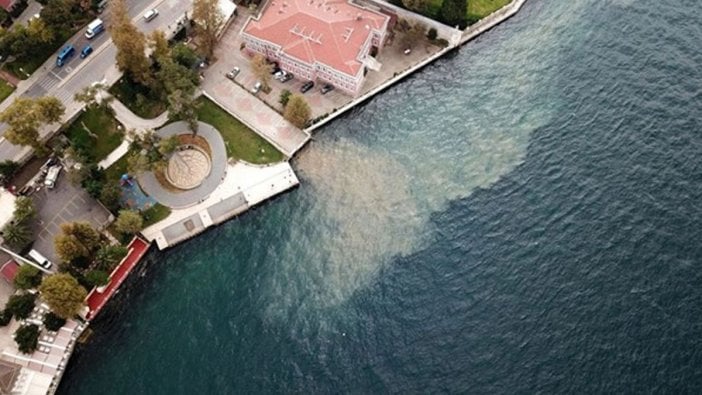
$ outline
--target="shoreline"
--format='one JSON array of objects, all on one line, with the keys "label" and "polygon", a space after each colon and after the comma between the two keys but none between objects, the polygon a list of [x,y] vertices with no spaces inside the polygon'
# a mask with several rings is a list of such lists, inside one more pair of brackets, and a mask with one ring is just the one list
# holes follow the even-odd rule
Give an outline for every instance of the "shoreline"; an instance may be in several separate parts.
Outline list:
[{"label": "shoreline", "polygon": [[[454,28],[449,45],[416,64],[395,75],[369,91],[329,114],[318,122],[302,130],[309,137],[293,151],[284,162],[284,168],[273,167],[271,176],[274,180],[269,190],[268,185],[270,180],[266,178],[266,185],[258,183],[248,185],[233,196],[216,194],[195,205],[185,209],[180,213],[174,212],[165,219],[143,230],[142,234],[148,242],[146,249],[131,266],[126,274],[121,277],[108,297],[101,301],[100,308],[107,304],[110,298],[138,264],[154,242],[159,250],[164,250],[198,235],[213,226],[218,225],[249,210],[250,208],[270,200],[300,185],[290,162],[313,138],[312,133],[336,119],[358,105],[362,104],[440,58],[462,46],[515,15],[527,0],[512,0],[511,2],[478,22],[462,31]],[[169,240],[164,234],[169,228],[179,225],[184,221],[191,221],[198,218],[202,224]],[[236,198],[239,204],[214,219],[207,210]],[[54,383],[47,393],[54,394],[58,389],[65,370],[54,378]],[[82,328],[81,333],[95,319],[96,315],[92,314]],[[387,7],[395,7],[381,0],[370,0]],[[256,127],[251,127],[255,132],[270,142]],[[68,362],[74,350],[72,346],[67,355]],[[226,110],[226,106],[219,106]],[[229,163],[229,167],[236,166]],[[274,143],[277,149],[281,148]],[[230,170],[229,174],[236,173]]]}]

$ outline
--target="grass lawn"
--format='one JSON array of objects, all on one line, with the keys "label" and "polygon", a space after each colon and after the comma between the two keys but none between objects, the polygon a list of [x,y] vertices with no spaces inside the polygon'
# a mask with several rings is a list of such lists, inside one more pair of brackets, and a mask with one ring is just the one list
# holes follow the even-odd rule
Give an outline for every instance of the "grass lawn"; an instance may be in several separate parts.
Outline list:
[{"label": "grass lawn", "polygon": [[65,133],[75,150],[93,162],[98,162],[103,159],[116,148],[119,146],[123,139],[123,134],[118,128],[119,124],[110,111],[99,107],[89,109],[81,114],[68,128]]},{"label": "grass lawn", "polygon": [[152,96],[152,93],[150,89],[139,84],[133,82],[123,77],[108,90],[112,94],[135,114],[142,118],[153,119],[166,111],[166,103],[163,102]]},{"label": "grass lawn", "polygon": [[234,159],[240,159],[249,163],[260,164],[275,163],[284,160],[284,155],[273,146],[265,140],[207,98],[201,97],[198,101],[200,106],[198,110],[198,118],[204,122],[210,124],[218,130],[222,135],[226,145],[228,156]]},{"label": "grass lawn", "polygon": [[469,19],[481,19],[508,4],[512,0],[469,0],[467,10],[467,16]]},{"label": "grass lawn", "polygon": [[15,87],[14,87],[5,81],[4,80],[0,80],[0,102],[4,101],[15,89]]},{"label": "grass lawn", "polygon": [[128,162],[127,160],[128,156],[134,151],[129,150],[127,153],[105,170],[105,177],[106,183],[119,183],[122,175],[127,173]]},{"label": "grass lawn", "polygon": [[164,219],[169,216],[171,212],[170,208],[157,203],[157,204],[146,210],[141,213],[144,219],[144,228],[145,228]]}]

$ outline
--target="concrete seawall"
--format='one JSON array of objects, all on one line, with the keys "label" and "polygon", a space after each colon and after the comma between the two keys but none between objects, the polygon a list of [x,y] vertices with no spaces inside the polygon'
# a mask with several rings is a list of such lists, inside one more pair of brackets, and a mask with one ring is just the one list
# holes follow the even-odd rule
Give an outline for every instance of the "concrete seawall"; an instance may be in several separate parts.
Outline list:
[{"label": "concrete seawall", "polygon": [[[517,13],[527,0],[513,0],[513,1],[471,26],[465,29],[460,35],[460,39],[455,39],[449,40],[450,45],[426,59],[402,72],[375,88],[365,94],[360,96],[319,122],[304,130],[309,134],[332,121],[354,107],[368,100],[374,96],[438,59],[447,53],[461,46],[508,19]],[[444,25],[444,31],[451,28]],[[386,2],[378,1],[384,5],[385,7]],[[437,21],[431,24],[434,25],[439,23]],[[452,29],[458,33],[460,30]],[[387,6],[396,7],[391,5]]]}]

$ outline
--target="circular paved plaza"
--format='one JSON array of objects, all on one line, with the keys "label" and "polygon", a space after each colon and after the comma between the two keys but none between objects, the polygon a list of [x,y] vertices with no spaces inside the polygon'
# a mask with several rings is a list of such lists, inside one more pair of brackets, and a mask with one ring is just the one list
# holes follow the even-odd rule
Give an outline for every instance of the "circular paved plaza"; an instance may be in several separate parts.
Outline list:
[{"label": "circular paved plaza", "polygon": [[[205,199],[214,191],[224,178],[226,173],[227,161],[226,147],[220,134],[215,128],[208,124],[199,122],[197,136],[203,138],[209,146],[210,155],[201,148],[194,145],[182,147],[172,155],[164,172],[167,180],[176,188],[165,188],[152,172],[146,172],[138,176],[138,182],[144,192],[163,205],[173,208],[180,208],[193,205]],[[176,135],[191,135],[186,122],[180,121],[166,125],[155,132],[164,139]]]}]

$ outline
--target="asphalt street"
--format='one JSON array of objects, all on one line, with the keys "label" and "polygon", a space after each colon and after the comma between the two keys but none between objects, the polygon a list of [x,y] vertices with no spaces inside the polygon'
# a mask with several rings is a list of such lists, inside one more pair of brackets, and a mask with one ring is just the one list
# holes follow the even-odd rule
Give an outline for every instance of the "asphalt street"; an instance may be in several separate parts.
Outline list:
[{"label": "asphalt street", "polygon": [[[114,69],[116,50],[107,30],[91,40],[86,39],[82,29],[65,44],[71,43],[76,49],[76,54],[62,67],[56,67],[56,54],[52,55],[29,79],[20,84],[15,94],[0,104],[0,111],[4,110],[12,101],[14,97],[21,96],[35,97],[46,96],[56,96],[66,107],[66,120],[79,111],[82,105],[73,100],[75,93],[95,82],[103,81],[110,84],[116,81],[120,74]],[[178,23],[192,7],[192,0],[158,0],[150,2],[135,0],[128,0],[129,13],[134,19],[136,26],[146,33],[159,29],[169,33],[174,31]],[[13,145],[1,137],[6,128],[5,124],[0,126],[0,160],[20,160],[29,153],[29,148]],[[148,23],[141,17],[145,11],[152,8],[158,9],[160,15]],[[79,55],[82,48],[89,43],[95,51],[85,59],[81,59]],[[41,130],[42,136],[55,132],[59,125],[52,125]],[[109,7],[99,16],[109,26],[110,12]]]}]

